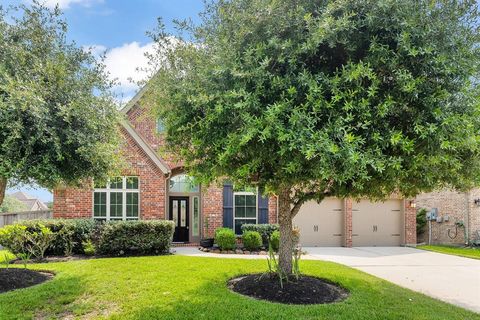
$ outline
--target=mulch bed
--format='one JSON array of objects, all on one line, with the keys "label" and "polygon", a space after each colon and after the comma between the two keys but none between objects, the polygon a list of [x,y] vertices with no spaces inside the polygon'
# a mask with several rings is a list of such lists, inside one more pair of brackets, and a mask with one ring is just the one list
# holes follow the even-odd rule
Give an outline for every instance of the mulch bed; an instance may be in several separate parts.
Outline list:
[{"label": "mulch bed", "polygon": [[229,280],[228,286],[232,291],[257,299],[287,304],[298,304],[302,305],[311,304],[322,304],[338,302],[346,299],[349,295],[348,291],[334,283],[327,280],[308,276],[302,276],[297,280],[295,277],[287,282],[283,280],[283,288],[281,287],[279,279],[276,275],[264,274],[252,274],[237,277]]},{"label": "mulch bed", "polygon": [[42,283],[53,278],[53,274],[48,272],[42,271],[36,271],[27,269],[13,268],[0,268],[0,293],[22,288],[28,287]]}]

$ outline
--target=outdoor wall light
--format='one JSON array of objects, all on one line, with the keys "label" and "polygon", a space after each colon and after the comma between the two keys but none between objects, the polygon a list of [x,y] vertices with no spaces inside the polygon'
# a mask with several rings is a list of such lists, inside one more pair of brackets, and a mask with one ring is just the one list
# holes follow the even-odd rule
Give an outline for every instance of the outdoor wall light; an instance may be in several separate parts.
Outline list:
[{"label": "outdoor wall light", "polygon": [[478,199],[474,199],[474,204],[478,206],[480,206],[480,198],[476,198]]},{"label": "outdoor wall light", "polygon": [[[412,200],[410,200],[409,203],[410,208],[416,208],[416,203]],[[480,199],[479,200],[480,202]]]}]

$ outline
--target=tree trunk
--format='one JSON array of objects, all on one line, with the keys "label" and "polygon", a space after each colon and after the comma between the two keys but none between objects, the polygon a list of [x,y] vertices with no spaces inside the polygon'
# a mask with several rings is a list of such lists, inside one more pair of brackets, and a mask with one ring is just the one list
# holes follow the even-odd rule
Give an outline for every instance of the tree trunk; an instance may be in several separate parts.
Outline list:
[{"label": "tree trunk", "polygon": [[6,188],[7,183],[7,179],[2,177],[0,177],[0,207],[2,204],[4,199]]},{"label": "tree trunk", "polygon": [[288,275],[292,274],[292,256],[294,248],[293,233],[292,218],[290,199],[290,190],[285,190],[280,193],[278,197],[279,223],[280,234],[279,255],[279,266],[283,274]]}]

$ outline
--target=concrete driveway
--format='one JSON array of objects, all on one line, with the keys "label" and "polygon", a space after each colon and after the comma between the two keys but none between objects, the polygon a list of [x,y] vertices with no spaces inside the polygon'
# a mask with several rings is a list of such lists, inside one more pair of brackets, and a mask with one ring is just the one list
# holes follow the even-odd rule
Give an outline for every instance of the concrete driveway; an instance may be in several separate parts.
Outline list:
[{"label": "concrete driveway", "polygon": [[346,248],[323,248],[304,248],[308,253],[305,259],[316,259],[332,261],[343,264],[387,280],[396,284],[425,294],[439,299],[480,313],[480,260],[477,260],[404,247],[368,247]]},{"label": "concrete driveway", "polygon": [[[310,260],[325,260],[340,263],[373,275],[404,287],[476,312],[480,312],[480,260],[477,260],[442,254],[407,247],[360,247],[354,248],[332,247],[307,247],[303,249],[308,253],[301,259]],[[201,252],[195,247],[175,248],[176,254],[201,257],[222,258],[265,259],[266,256],[256,255],[214,254]]]}]

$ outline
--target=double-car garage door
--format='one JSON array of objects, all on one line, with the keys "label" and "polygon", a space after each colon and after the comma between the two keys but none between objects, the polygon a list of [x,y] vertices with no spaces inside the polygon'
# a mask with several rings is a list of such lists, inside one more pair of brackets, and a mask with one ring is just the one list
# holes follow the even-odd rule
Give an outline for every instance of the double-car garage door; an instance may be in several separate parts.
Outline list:
[{"label": "double-car garage door", "polygon": [[[352,246],[397,246],[402,244],[403,238],[403,214],[402,201],[397,199],[392,199],[384,202],[371,202],[367,200],[353,201],[352,206]],[[300,211],[294,219],[294,225],[300,229],[300,242],[302,246],[345,246],[345,224],[346,220],[345,215],[344,200],[333,198],[328,198],[318,204],[314,201],[307,202],[302,207]]]}]

